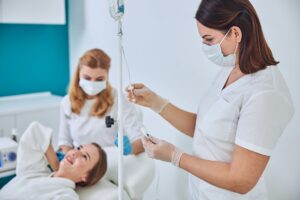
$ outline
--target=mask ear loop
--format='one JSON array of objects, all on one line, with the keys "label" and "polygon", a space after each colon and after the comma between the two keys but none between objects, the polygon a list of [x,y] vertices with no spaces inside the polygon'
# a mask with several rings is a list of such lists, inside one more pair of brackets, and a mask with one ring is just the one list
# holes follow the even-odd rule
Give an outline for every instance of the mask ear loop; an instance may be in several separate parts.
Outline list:
[{"label": "mask ear loop", "polygon": [[[220,43],[221,46],[221,44],[224,40],[228,34],[231,30],[231,27],[224,36]],[[237,42],[234,53],[232,54],[236,54],[236,53],[238,46],[239,43]]]},{"label": "mask ear loop", "polygon": [[239,44],[238,42],[237,42],[234,53],[235,55]]},{"label": "mask ear loop", "polygon": [[224,36],[219,44],[221,45],[221,44],[224,40],[228,34],[231,30],[231,27]]}]

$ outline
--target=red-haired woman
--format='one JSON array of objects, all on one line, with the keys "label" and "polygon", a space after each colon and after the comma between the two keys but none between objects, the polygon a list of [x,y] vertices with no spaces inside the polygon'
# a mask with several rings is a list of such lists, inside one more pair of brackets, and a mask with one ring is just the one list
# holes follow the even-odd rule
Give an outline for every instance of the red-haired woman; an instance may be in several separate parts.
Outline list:
[{"label": "red-haired woman", "polygon": [[[61,103],[61,110],[59,136],[59,146],[63,153],[65,153],[72,149],[84,144],[96,143],[102,147],[117,145],[117,137],[116,137],[118,129],[117,124],[108,129],[106,126],[104,117],[109,115],[116,119],[117,119],[118,109],[118,103],[117,92],[110,84],[108,79],[110,67],[110,57],[103,51],[99,49],[91,49],[84,54],[80,59],[77,68],[70,86],[69,93],[63,99]],[[141,120],[138,116],[137,108],[125,98],[123,103],[124,107],[123,113],[124,121],[124,155],[137,154],[144,151],[140,138]]]}]

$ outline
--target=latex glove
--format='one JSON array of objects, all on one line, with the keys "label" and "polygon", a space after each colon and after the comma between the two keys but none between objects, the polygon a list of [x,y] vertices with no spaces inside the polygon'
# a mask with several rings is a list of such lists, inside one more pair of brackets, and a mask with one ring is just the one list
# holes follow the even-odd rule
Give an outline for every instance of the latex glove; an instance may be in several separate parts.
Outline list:
[{"label": "latex glove", "polygon": [[137,104],[140,105],[151,108],[154,111],[158,113],[160,113],[165,107],[169,102],[169,101],[161,97],[141,83],[136,83],[138,84],[131,84],[133,85],[127,87],[126,89],[128,100]]},{"label": "latex glove", "polygon": [[59,161],[59,162],[64,159],[65,154],[61,151],[59,149],[56,153],[57,157]]},{"label": "latex glove", "polygon": [[180,159],[183,153],[182,151],[181,151],[172,144],[167,142],[163,140],[161,140],[152,136],[148,137],[143,137],[142,140],[143,145],[145,149],[145,151],[148,155],[149,157],[172,163],[173,164],[178,167],[179,165]]},{"label": "latex glove", "polygon": [[[123,138],[123,155],[128,155],[132,153],[132,146],[128,137],[129,136],[124,135]],[[118,134],[116,134],[116,137],[114,142],[115,146],[119,147],[118,146]]]}]

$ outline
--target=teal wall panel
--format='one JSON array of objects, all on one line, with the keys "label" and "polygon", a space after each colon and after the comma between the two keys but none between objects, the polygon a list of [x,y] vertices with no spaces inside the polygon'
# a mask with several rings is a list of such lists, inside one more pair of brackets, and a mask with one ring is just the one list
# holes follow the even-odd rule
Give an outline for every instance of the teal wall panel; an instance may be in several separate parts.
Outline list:
[{"label": "teal wall panel", "polygon": [[39,25],[17,24],[0,24],[0,96],[4,96],[11,95],[28,93],[46,91],[50,91],[55,94],[60,95],[66,94],[66,89],[69,82],[69,64],[68,25]]}]

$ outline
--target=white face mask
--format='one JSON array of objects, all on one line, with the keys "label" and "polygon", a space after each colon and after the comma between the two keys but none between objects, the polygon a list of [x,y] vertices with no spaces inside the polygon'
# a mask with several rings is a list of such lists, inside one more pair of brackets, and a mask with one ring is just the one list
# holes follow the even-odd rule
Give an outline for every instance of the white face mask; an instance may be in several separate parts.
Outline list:
[{"label": "white face mask", "polygon": [[95,81],[89,81],[83,78],[80,78],[79,85],[87,95],[92,96],[94,96],[98,94],[105,89],[106,89],[106,81],[99,81],[93,82]]},{"label": "white face mask", "polygon": [[234,53],[227,56],[224,56],[221,49],[221,43],[223,42],[230,30],[229,30],[222,39],[220,43],[214,45],[210,45],[210,46],[204,43],[203,44],[203,50],[209,60],[210,60],[214,63],[220,66],[228,67],[232,67],[235,66],[236,62],[236,51],[238,46],[238,42],[237,44]]}]

